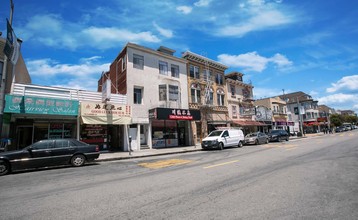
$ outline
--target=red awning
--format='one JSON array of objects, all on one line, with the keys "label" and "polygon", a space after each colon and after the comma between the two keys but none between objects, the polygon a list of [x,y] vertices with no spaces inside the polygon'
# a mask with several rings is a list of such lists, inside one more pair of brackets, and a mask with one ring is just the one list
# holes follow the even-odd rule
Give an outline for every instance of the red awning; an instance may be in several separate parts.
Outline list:
[{"label": "red awning", "polygon": [[233,120],[233,123],[237,124],[241,126],[266,126],[266,124],[262,123],[263,122],[253,121],[247,121]]}]

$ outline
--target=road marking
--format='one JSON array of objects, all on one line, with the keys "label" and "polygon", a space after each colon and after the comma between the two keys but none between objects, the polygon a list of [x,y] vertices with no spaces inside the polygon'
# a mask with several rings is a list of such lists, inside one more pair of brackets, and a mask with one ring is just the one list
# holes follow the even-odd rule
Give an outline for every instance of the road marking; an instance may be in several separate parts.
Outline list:
[{"label": "road marking", "polygon": [[143,163],[137,164],[140,166],[153,169],[157,169],[166,167],[178,165],[185,164],[192,162],[191,160],[174,159],[170,159],[168,160],[162,160],[154,162],[148,163]]},{"label": "road marking", "polygon": [[205,169],[206,169],[220,166],[234,163],[238,162],[238,160],[234,160],[236,161],[231,161],[223,163],[213,165],[205,167],[202,168]]},{"label": "road marking", "polygon": [[287,148],[286,151],[297,149],[297,147],[290,147],[292,148]]}]

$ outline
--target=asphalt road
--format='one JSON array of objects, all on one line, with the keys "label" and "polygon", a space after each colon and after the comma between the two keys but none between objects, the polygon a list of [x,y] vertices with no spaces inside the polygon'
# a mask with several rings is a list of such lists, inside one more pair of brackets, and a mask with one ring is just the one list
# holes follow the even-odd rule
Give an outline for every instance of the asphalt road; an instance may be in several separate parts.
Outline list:
[{"label": "asphalt road", "polygon": [[226,149],[222,151],[205,151],[149,158],[97,163],[78,168],[69,167],[17,173],[0,177],[0,219],[170,219],[358,219],[358,130],[353,131],[285,142],[239,148]]}]

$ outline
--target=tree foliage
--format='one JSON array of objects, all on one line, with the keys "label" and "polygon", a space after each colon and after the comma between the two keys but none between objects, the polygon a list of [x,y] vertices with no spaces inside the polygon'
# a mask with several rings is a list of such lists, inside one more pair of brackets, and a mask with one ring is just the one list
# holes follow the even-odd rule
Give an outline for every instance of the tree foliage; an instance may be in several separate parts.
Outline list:
[{"label": "tree foliage", "polygon": [[332,125],[336,126],[340,126],[344,123],[357,124],[358,122],[358,118],[357,116],[345,115],[344,116],[339,114],[334,114],[330,115],[330,121]]}]

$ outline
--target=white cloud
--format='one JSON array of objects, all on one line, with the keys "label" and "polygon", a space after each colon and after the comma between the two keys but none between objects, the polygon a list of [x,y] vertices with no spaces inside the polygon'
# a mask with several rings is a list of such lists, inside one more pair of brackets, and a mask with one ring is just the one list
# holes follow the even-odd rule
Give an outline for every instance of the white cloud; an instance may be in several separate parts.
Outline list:
[{"label": "white cloud", "polygon": [[168,29],[165,29],[161,27],[154,22],[153,23],[154,26],[160,34],[165,37],[169,38],[173,37],[173,31]]},{"label": "white cloud", "polygon": [[199,0],[199,1],[194,3],[195,6],[199,7],[203,7],[208,6],[211,2],[213,0]]},{"label": "white cloud", "polygon": [[336,93],[338,94],[334,94],[319,98],[318,97],[319,104],[324,104],[328,106],[332,107],[336,109],[349,109],[358,111],[358,95],[356,94],[352,94]]},{"label": "white cloud", "polygon": [[276,54],[271,58],[269,58],[269,62],[270,61],[278,65],[278,67],[283,67],[292,65],[292,61],[289,60],[284,56],[278,53]]},{"label": "white cloud", "polygon": [[[100,63],[98,62],[101,57],[97,56],[92,57],[80,59],[80,64],[62,64],[54,60],[49,59],[29,60],[26,61],[28,70],[34,84],[62,87],[97,91],[97,82],[101,73],[109,69],[110,63]],[[87,80],[82,80],[85,78]]]},{"label": "white cloud", "polygon": [[226,26],[218,29],[216,35],[236,37],[241,37],[245,35],[250,32],[256,31],[260,31],[272,28],[276,28],[282,26],[292,23],[294,21],[292,17],[278,10],[272,9],[264,9],[256,12],[252,11],[253,15],[248,19],[243,18],[241,23],[237,24],[238,23],[233,23]]},{"label": "white cloud", "polygon": [[[25,41],[32,41],[44,45],[57,48],[63,48],[73,50],[84,47],[92,46],[98,49],[107,49],[116,46],[120,43],[128,42],[129,41],[139,43],[147,42],[156,43],[161,41],[160,39],[149,31],[139,31],[135,32],[127,29],[123,29],[115,27],[100,27],[92,26],[88,27],[81,23],[73,23],[64,21],[60,16],[49,14],[45,14],[41,15],[36,15],[30,18],[27,24],[20,30]],[[169,36],[171,31],[163,29],[158,31],[163,35]]]},{"label": "white cloud", "polygon": [[66,75],[69,76],[87,76],[95,74],[99,74],[103,71],[108,70],[110,63],[101,64],[97,64],[93,63],[88,59],[83,63],[72,65],[74,64],[61,64],[56,61],[49,59],[40,59],[38,60],[30,60],[26,61],[28,70],[31,76],[37,76],[53,77]]},{"label": "white cloud", "polygon": [[280,54],[275,54],[273,57],[269,58],[264,57],[259,55],[255,50],[254,52],[250,52],[245,54],[236,55],[222,54],[218,56],[218,60],[222,63],[229,66],[230,67],[239,67],[244,69],[244,71],[248,71],[261,72],[266,68],[269,62],[275,63],[279,68],[285,67],[290,65],[293,63],[290,61],[284,56]]},{"label": "white cloud", "polygon": [[332,87],[326,89],[326,91],[330,93],[335,92],[342,90],[349,91],[347,90],[354,91],[358,91],[358,75],[354,75],[350,76],[346,76],[339,80],[335,83],[331,83]]},{"label": "white cloud", "polygon": [[192,7],[188,6],[178,6],[176,9],[180,12],[184,14],[188,14],[191,13],[192,9]]}]

